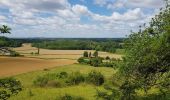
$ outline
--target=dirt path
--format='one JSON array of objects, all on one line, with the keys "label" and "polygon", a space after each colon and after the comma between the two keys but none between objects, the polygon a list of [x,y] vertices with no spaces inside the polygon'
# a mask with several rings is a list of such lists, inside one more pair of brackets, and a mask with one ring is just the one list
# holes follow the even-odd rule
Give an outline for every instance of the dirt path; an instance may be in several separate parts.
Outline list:
[{"label": "dirt path", "polygon": [[75,60],[61,59],[49,60],[39,59],[31,58],[15,57],[0,57],[0,77],[9,76],[15,75],[28,72],[38,70],[42,70],[46,68],[51,68],[53,67],[67,65],[72,64],[76,62]]}]

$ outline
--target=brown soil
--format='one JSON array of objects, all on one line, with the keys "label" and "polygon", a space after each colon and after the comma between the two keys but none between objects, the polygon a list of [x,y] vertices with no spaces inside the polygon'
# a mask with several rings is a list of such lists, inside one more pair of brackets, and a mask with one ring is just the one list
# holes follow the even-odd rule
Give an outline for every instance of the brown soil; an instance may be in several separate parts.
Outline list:
[{"label": "brown soil", "polygon": [[37,70],[41,70],[51,68],[53,67],[67,65],[72,64],[76,62],[75,60],[62,59],[50,60],[38,59],[32,58],[10,57],[0,57],[0,77],[9,76],[10,76],[14,75],[28,72]]}]

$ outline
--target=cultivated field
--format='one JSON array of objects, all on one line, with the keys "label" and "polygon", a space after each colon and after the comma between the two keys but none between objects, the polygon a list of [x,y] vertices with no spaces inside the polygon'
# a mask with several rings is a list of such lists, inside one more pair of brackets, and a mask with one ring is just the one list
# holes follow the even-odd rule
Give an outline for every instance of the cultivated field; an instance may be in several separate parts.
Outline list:
[{"label": "cultivated field", "polygon": [[[23,46],[18,48],[12,48],[16,51],[26,56],[27,57],[39,58],[50,59],[77,59],[82,56],[82,55],[85,50],[51,50],[45,49],[40,49],[40,55],[36,56],[38,55],[34,55],[30,53],[35,53],[37,52],[37,48],[33,47],[31,47],[31,44],[23,44]],[[112,58],[121,58],[122,55],[117,54],[113,54],[105,52],[99,52],[99,56],[104,57],[108,56]],[[87,51],[92,53],[95,51],[93,50],[86,50]]]},{"label": "cultivated field", "polygon": [[28,72],[37,70],[41,70],[55,67],[59,66],[68,65],[72,64],[76,62],[75,60],[63,59],[57,59],[49,60],[39,59],[31,58],[15,57],[0,57],[0,77],[6,76],[10,76],[14,75]]}]

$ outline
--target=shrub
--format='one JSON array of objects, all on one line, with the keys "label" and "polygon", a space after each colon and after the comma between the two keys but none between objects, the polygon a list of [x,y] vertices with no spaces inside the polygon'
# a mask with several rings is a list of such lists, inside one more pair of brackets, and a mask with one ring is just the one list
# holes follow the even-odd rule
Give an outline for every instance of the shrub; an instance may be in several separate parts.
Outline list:
[{"label": "shrub", "polygon": [[39,76],[35,79],[37,80],[34,80],[33,84],[34,82],[34,85],[38,86],[43,87],[47,84],[49,79],[47,77],[43,77]]},{"label": "shrub", "polygon": [[66,72],[61,72],[56,76],[59,78],[67,78],[68,77],[68,73]]},{"label": "shrub", "polygon": [[79,63],[84,63],[84,57],[80,57],[78,60]]},{"label": "shrub", "polygon": [[100,64],[102,64],[102,58],[98,57],[94,58],[91,58],[90,63],[90,65],[95,67],[99,67]]},{"label": "shrub", "polygon": [[85,77],[79,72],[74,72],[76,73],[73,73],[69,76],[67,81],[66,82],[70,85],[76,85],[80,83],[85,81]]},{"label": "shrub", "polygon": [[105,62],[101,64],[101,66],[108,67],[115,67],[115,64],[111,62]]},{"label": "shrub", "polygon": [[85,99],[79,96],[75,96],[67,94],[64,95],[60,97],[56,97],[58,98],[55,100],[83,100]]},{"label": "shrub", "polygon": [[110,57],[108,56],[104,59],[109,60],[110,60]]},{"label": "shrub", "polygon": [[12,52],[11,50],[10,55],[12,57],[16,57],[21,55],[17,52],[13,51]]},{"label": "shrub", "polygon": [[79,63],[84,64],[90,64],[90,59],[86,57],[80,57],[78,60]]},{"label": "shrub", "polygon": [[89,73],[88,74],[88,75],[86,79],[87,82],[90,83],[91,83],[98,86],[103,84],[104,82],[104,77],[100,72],[92,71]]},{"label": "shrub", "polygon": [[8,100],[6,99],[10,98],[11,95],[14,95],[19,93],[22,89],[22,87],[20,81],[17,80],[12,78],[3,78],[5,79],[0,79],[0,100]]}]

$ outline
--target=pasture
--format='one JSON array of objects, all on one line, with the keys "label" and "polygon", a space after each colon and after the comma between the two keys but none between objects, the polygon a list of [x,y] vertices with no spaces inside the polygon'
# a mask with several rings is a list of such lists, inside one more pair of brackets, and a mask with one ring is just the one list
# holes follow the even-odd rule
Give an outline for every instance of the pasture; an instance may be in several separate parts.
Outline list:
[{"label": "pasture", "polygon": [[[37,76],[41,76],[48,73],[56,73],[65,71],[66,72],[70,73],[79,71],[80,73],[85,74],[86,74],[92,70],[95,70],[101,72],[104,76],[107,79],[111,78],[111,77],[116,71],[111,68],[101,67],[98,68],[89,66],[88,65],[72,64],[74,65],[69,65],[57,67],[55,68],[49,69],[49,71],[36,71],[23,74],[15,76],[14,77],[19,80],[20,80],[23,85],[24,89],[22,92],[17,95],[9,99],[12,100],[57,100],[57,97],[67,94],[70,94],[76,96],[80,96],[84,98],[86,100],[94,100],[96,97],[96,89],[103,90],[103,87],[101,86],[97,86],[91,85],[84,83],[78,85],[68,86],[61,88],[56,88],[44,87],[46,88],[35,87],[33,84],[33,80],[35,80]],[[30,90],[33,95],[31,97],[30,94]]]}]

